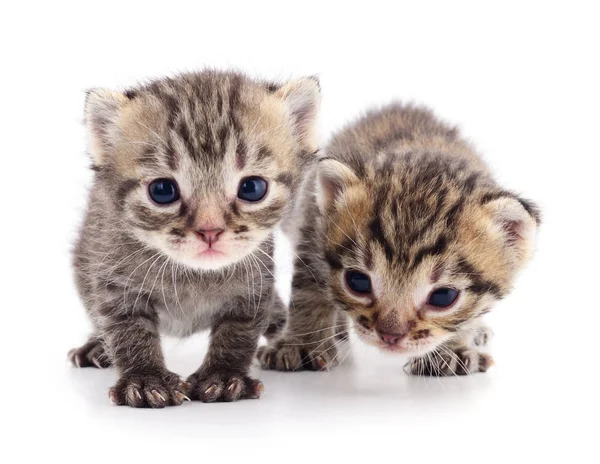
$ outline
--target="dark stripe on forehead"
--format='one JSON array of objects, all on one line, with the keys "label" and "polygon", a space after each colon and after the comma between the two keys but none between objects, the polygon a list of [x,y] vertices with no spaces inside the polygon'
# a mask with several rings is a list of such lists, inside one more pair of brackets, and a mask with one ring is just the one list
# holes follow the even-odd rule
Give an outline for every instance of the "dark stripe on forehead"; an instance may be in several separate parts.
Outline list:
[{"label": "dark stripe on forehead", "polygon": [[409,270],[414,270],[422,263],[424,259],[430,256],[436,256],[442,254],[446,250],[448,243],[447,237],[444,235],[440,235],[437,239],[432,245],[425,247],[421,248],[415,255],[410,265]]},{"label": "dark stripe on forehead", "polygon": [[222,124],[216,131],[216,142],[218,145],[218,150],[221,154],[224,158],[227,147],[227,143],[229,139],[230,133],[230,129],[226,124]]},{"label": "dark stripe on forehead", "polygon": [[466,179],[463,185],[463,193],[466,194],[471,194],[476,186],[479,175],[478,173],[473,173]]},{"label": "dark stripe on forehead", "polygon": [[232,75],[229,82],[229,107],[230,111],[236,111],[240,103],[240,97],[242,81],[241,77],[238,75]]},{"label": "dark stripe on forehead", "polygon": [[168,167],[172,170],[176,170],[178,168],[180,161],[180,157],[176,150],[173,149],[171,144],[169,140],[169,145],[166,150],[166,155]]},{"label": "dark stripe on forehead", "polygon": [[447,212],[445,216],[446,226],[451,227],[455,226],[457,219],[459,215],[462,211],[464,207],[464,203],[463,199],[458,199],[454,204]]},{"label": "dark stripe on forehead", "polygon": [[238,169],[241,170],[245,167],[248,155],[247,151],[247,147],[246,143],[242,140],[237,140],[236,157],[236,164]]},{"label": "dark stripe on forehead", "polygon": [[273,153],[272,152],[268,147],[264,146],[262,146],[258,151],[257,155],[256,156],[257,160],[261,161],[265,159],[269,159],[273,157]]},{"label": "dark stripe on forehead", "polygon": [[370,246],[365,248],[364,255],[364,262],[366,267],[371,270],[373,269],[373,255],[371,247]]},{"label": "dark stripe on forehead", "polygon": [[380,217],[376,216],[369,224],[369,229],[371,236],[372,240],[378,243],[382,246],[388,262],[392,262],[394,254],[393,249],[390,244],[385,237],[383,228]]},{"label": "dark stripe on forehead", "polygon": [[167,110],[168,116],[168,123],[169,127],[174,127],[174,121],[179,116],[180,110],[179,101],[172,95],[163,91],[159,91],[158,97]]}]

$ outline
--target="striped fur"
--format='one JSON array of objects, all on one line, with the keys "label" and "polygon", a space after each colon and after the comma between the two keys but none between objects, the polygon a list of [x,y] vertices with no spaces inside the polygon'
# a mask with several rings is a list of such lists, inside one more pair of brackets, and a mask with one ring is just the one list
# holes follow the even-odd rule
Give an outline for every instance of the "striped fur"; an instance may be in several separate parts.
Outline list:
[{"label": "striped fur", "polygon": [[[303,217],[288,225],[298,237],[298,256],[293,283],[290,317],[284,335],[259,353],[263,366],[282,370],[319,369],[334,365],[339,359],[335,344],[346,334],[348,318],[361,339],[384,350],[426,356],[413,359],[407,367],[410,372],[441,375],[476,372],[487,368],[492,359],[476,350],[474,342],[488,332],[481,324],[480,317],[509,292],[517,272],[529,260],[540,215],[534,204],[498,186],[483,161],[459,135],[456,129],[440,122],[427,109],[393,104],[380,110],[372,111],[334,137],[311,177],[311,186],[304,195]],[[457,303],[448,310],[436,310],[426,304],[429,293],[438,287],[451,287],[461,291]],[[370,276],[374,292],[365,297],[353,293],[346,284],[345,271],[357,270]],[[401,341],[392,346],[382,341],[381,333],[398,334]],[[453,362],[439,362],[450,354]]]},{"label": "striped fur", "polygon": [[[125,92],[92,90],[86,101],[86,120],[95,175],[90,194],[89,205],[74,254],[74,269],[79,290],[95,330],[87,344],[69,354],[76,366],[117,367],[120,379],[110,393],[113,402],[138,407],[158,407],[180,404],[186,396],[204,401],[228,401],[259,396],[263,384],[246,376],[260,336],[270,324],[268,306],[273,294],[272,234],[276,226],[290,213],[302,179],[302,175],[316,160],[315,120],[320,98],[318,83],[312,77],[280,85],[254,80],[233,72],[206,71],[161,79]],[[182,337],[204,329],[211,329],[210,349],[201,367],[184,382],[166,369],[159,342],[162,332]],[[171,178],[178,183],[181,199],[169,205],[158,205],[149,200],[148,185],[157,178]],[[246,203],[236,197],[241,178],[258,174],[269,182],[267,196],[258,203]],[[219,228],[224,230],[214,247],[220,254],[199,255],[207,248],[196,231]]]}]

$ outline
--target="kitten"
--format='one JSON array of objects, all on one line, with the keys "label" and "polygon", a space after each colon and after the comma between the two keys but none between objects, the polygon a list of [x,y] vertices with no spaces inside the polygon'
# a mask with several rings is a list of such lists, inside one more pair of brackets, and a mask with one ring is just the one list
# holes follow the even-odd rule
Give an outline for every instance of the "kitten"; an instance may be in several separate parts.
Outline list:
[{"label": "kitten", "polygon": [[387,352],[403,353],[413,356],[406,366],[408,373],[427,375],[467,374],[487,370],[493,359],[478,349],[487,342],[489,331],[481,322],[481,316],[508,293],[517,273],[530,258],[540,217],[536,206],[497,185],[484,162],[459,135],[456,129],[441,123],[426,109],[393,104],[378,111],[373,111],[335,136],[311,176],[311,186],[304,195],[301,215],[288,228],[299,234],[298,256],[292,287],[292,304],[285,334],[257,353],[263,367],[277,370],[324,369],[338,363],[337,343],[347,337],[348,315],[360,339]]},{"label": "kitten", "polygon": [[[69,354],[76,367],[116,367],[120,377],[109,393],[112,403],[137,407],[161,407],[181,404],[187,397],[207,402],[260,397],[262,383],[247,376],[260,336],[271,321],[267,309],[273,295],[273,230],[291,210],[304,173],[316,160],[316,116],[321,96],[317,79],[306,78],[280,85],[256,81],[232,72],[207,71],[158,80],[123,93],[94,89],[87,96],[85,114],[95,175],[89,198],[89,205],[73,257],[77,285],[95,330],[87,343]],[[183,337],[210,328],[210,347],[201,367],[184,381],[166,368],[160,344],[160,333]]]}]

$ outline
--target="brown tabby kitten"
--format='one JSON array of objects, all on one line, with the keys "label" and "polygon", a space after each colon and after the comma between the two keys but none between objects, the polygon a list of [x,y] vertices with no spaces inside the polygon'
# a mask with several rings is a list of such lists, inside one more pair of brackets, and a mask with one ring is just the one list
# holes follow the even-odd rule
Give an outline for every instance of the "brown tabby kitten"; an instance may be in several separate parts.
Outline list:
[{"label": "brown tabby kitten", "polygon": [[298,257],[294,277],[289,321],[283,336],[260,350],[258,355],[264,368],[290,370],[327,368],[337,363],[336,343],[347,336],[346,319],[350,316],[359,338],[388,352],[409,354],[412,358],[406,367],[409,373],[427,375],[467,374],[486,370],[492,362],[491,357],[479,351],[478,346],[485,344],[489,334],[479,318],[508,293],[517,273],[530,257],[540,216],[535,205],[498,186],[483,161],[459,135],[456,129],[441,123],[426,109],[393,104],[378,111],[373,111],[335,136],[311,178],[313,189],[308,188],[303,201],[303,213],[287,229],[299,231]]},{"label": "brown tabby kitten", "polygon": [[[123,93],[104,90],[92,90],[87,97],[85,113],[95,174],[90,194],[89,206],[73,256],[77,284],[95,331],[87,343],[69,354],[76,367],[117,367],[120,378],[109,394],[113,403],[138,407],[161,407],[180,404],[188,397],[207,402],[260,397],[262,383],[247,376],[259,338],[271,321],[267,309],[273,294],[272,231],[291,210],[304,173],[316,159],[315,121],[320,99],[319,83],[311,77],[281,85],[252,80],[234,72],[207,71],[162,79]],[[182,337],[210,328],[210,347],[201,367],[184,381],[166,368],[160,344],[161,332]]]}]

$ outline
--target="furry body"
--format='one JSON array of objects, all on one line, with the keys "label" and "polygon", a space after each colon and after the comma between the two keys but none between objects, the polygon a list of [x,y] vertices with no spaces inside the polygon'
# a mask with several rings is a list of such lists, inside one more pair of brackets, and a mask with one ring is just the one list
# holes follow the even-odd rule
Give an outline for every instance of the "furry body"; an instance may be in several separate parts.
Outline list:
[{"label": "furry body", "polygon": [[[112,402],[137,407],[160,407],[180,404],[186,398],[208,401],[226,401],[259,397],[263,384],[247,375],[260,335],[269,331],[270,320],[268,310],[273,293],[273,230],[291,212],[303,174],[315,160],[316,144],[313,126],[320,98],[318,84],[312,77],[280,85],[253,80],[236,73],[208,71],[158,80],[123,93],[103,90],[91,90],[86,103],[86,120],[95,175],[89,198],[89,205],[74,253],[76,282],[95,330],[89,342],[69,355],[77,366],[116,367],[121,377],[109,393]],[[160,333],[183,337],[208,328],[211,332],[209,350],[201,367],[184,381],[166,368],[160,346]],[[269,187],[260,201],[247,201],[239,195],[243,184],[258,175]],[[151,191],[157,179],[169,183],[178,193],[167,203],[157,203]]]},{"label": "furry body", "polygon": [[[481,316],[509,291],[518,271],[531,256],[539,215],[535,205],[499,187],[483,161],[459,135],[457,130],[439,121],[426,109],[393,104],[366,115],[334,136],[318,166],[313,171],[302,201],[302,213],[285,226],[298,241],[289,320],[283,335],[258,353],[263,367],[282,370],[321,369],[333,366],[339,359],[338,342],[347,338],[347,323],[351,320],[359,338],[386,351],[409,354],[413,358],[406,367],[410,373],[433,375],[466,374],[486,370],[493,360],[478,349],[488,340],[489,332],[481,323]],[[451,307],[441,310],[430,305],[431,293],[441,289],[450,289],[459,295]],[[357,272],[369,277],[372,292],[359,295],[348,288],[347,272]]]}]

